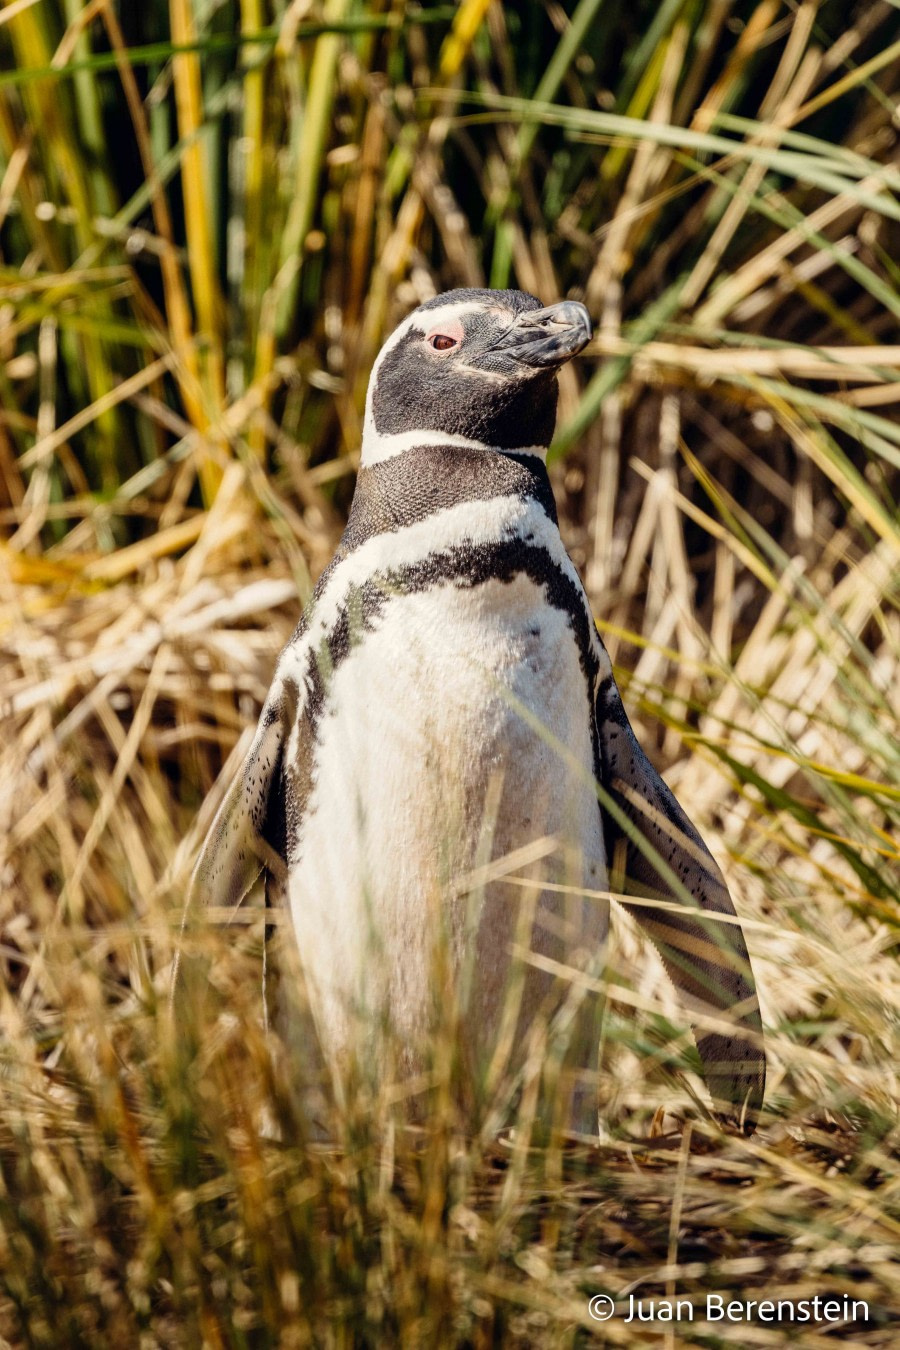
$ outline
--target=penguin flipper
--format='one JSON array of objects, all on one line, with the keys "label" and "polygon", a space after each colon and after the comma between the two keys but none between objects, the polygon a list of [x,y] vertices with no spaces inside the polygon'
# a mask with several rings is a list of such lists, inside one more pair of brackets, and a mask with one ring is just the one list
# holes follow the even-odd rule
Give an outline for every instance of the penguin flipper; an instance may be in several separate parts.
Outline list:
[{"label": "penguin flipper", "polygon": [[285,738],[290,728],[284,726],[280,708],[280,690],[273,690],[263,708],[254,738],[240,771],[222,803],[207,834],[192,876],[192,890],[196,890],[205,903],[231,907],[241,903],[264,867],[276,873],[285,866],[280,837],[281,831],[270,817],[281,815],[278,804],[280,771]]},{"label": "penguin flipper", "polygon": [[694,1020],[694,1032],[707,1083],[717,1114],[749,1134],[755,1129],[764,1094],[766,1065],[760,1010],[746,943],[736,913],[720,870],[697,831],[636,740],[611,673],[597,681],[596,718],[603,798],[601,802],[611,890],[632,896],[678,903],[680,911],[637,904],[625,906],[656,946],[688,1012],[732,1024],[732,1031],[708,1031]]},{"label": "penguin flipper", "polygon": [[[256,732],[240,770],[210,826],[192,874],[181,929],[182,935],[198,920],[200,912],[208,906],[239,907],[264,868],[282,885],[286,876],[285,817],[282,765],[285,746],[297,711],[295,698],[287,709],[282,682],[276,681],[262,710]],[[172,980],[173,1000],[183,979],[180,954],[176,954]]]}]

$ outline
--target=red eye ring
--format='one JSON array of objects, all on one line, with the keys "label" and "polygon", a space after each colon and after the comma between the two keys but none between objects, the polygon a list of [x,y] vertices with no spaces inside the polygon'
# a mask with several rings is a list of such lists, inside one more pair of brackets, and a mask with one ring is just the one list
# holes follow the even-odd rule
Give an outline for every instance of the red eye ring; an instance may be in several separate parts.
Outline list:
[{"label": "red eye ring", "polygon": [[462,324],[458,320],[448,317],[443,320],[438,320],[438,324],[426,333],[425,340],[426,344],[435,352],[445,354],[460,346],[464,340],[465,334]]}]

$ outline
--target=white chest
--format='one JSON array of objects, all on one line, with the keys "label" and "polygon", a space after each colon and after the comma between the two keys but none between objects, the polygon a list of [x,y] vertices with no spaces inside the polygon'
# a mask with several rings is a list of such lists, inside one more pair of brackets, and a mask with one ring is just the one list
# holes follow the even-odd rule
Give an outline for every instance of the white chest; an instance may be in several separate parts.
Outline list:
[{"label": "white chest", "polygon": [[[466,884],[472,870],[545,838],[544,859],[527,870],[536,880],[569,881],[574,889],[605,887],[605,863],[599,811],[593,788],[592,712],[574,635],[564,612],[548,606],[544,589],[523,575],[507,583],[492,580],[473,588],[449,584],[390,598],[372,631],[362,632],[332,676],[317,733],[314,776],[295,857],[290,860],[289,902],[325,1048],[337,1052],[359,1041],[353,1018],[388,1015],[396,1030],[407,1036],[422,1028],[431,1007],[436,947],[443,943],[455,971],[468,970],[468,1011],[488,1036],[499,1018],[526,891],[508,883]],[[526,944],[556,960],[603,942],[607,916],[597,901],[545,892],[539,886],[534,921],[525,929]],[[546,993],[547,976],[527,971],[523,1011]]]}]

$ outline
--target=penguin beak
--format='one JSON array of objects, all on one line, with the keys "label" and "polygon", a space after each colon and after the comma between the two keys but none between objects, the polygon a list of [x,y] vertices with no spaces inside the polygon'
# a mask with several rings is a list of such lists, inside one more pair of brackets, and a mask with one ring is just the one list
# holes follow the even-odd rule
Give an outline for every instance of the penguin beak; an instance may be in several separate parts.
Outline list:
[{"label": "penguin beak", "polygon": [[579,302],[567,300],[538,310],[530,310],[519,315],[515,323],[505,333],[498,347],[523,365],[539,369],[560,366],[584,349],[592,336],[592,324],[587,309]]}]

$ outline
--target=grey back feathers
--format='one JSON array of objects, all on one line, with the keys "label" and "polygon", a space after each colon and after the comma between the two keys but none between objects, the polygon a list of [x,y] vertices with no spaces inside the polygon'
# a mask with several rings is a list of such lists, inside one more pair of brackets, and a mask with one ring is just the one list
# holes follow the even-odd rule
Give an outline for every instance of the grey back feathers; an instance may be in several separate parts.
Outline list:
[{"label": "grey back feathers", "polygon": [[547,307],[521,292],[455,291],[423,304],[389,337],[373,369],[367,402],[361,468],[346,532],[280,662],[242,773],[213,823],[195,872],[193,900],[236,905],[265,867],[291,912],[322,1048],[336,1071],[359,1047],[360,1028],[385,1016],[410,1045],[426,1023],[433,998],[429,960],[436,924],[444,926],[454,969],[467,972],[467,1028],[484,1056],[497,1033],[518,935],[515,893],[492,881],[473,900],[460,883],[480,859],[514,853],[547,837],[560,848],[531,869],[537,893],[517,1024],[521,1038],[560,985],[560,969],[601,970],[607,914],[593,894],[609,889],[634,897],[632,913],[656,945],[693,1021],[708,1086],[719,1113],[752,1130],[762,1101],[765,1068],[759,1011],[746,946],[720,872],[692,824],[644,755],[633,734],[580,581],[562,545],[543,455],[554,431],[557,369],[590,339],[588,314],[573,302]]}]

